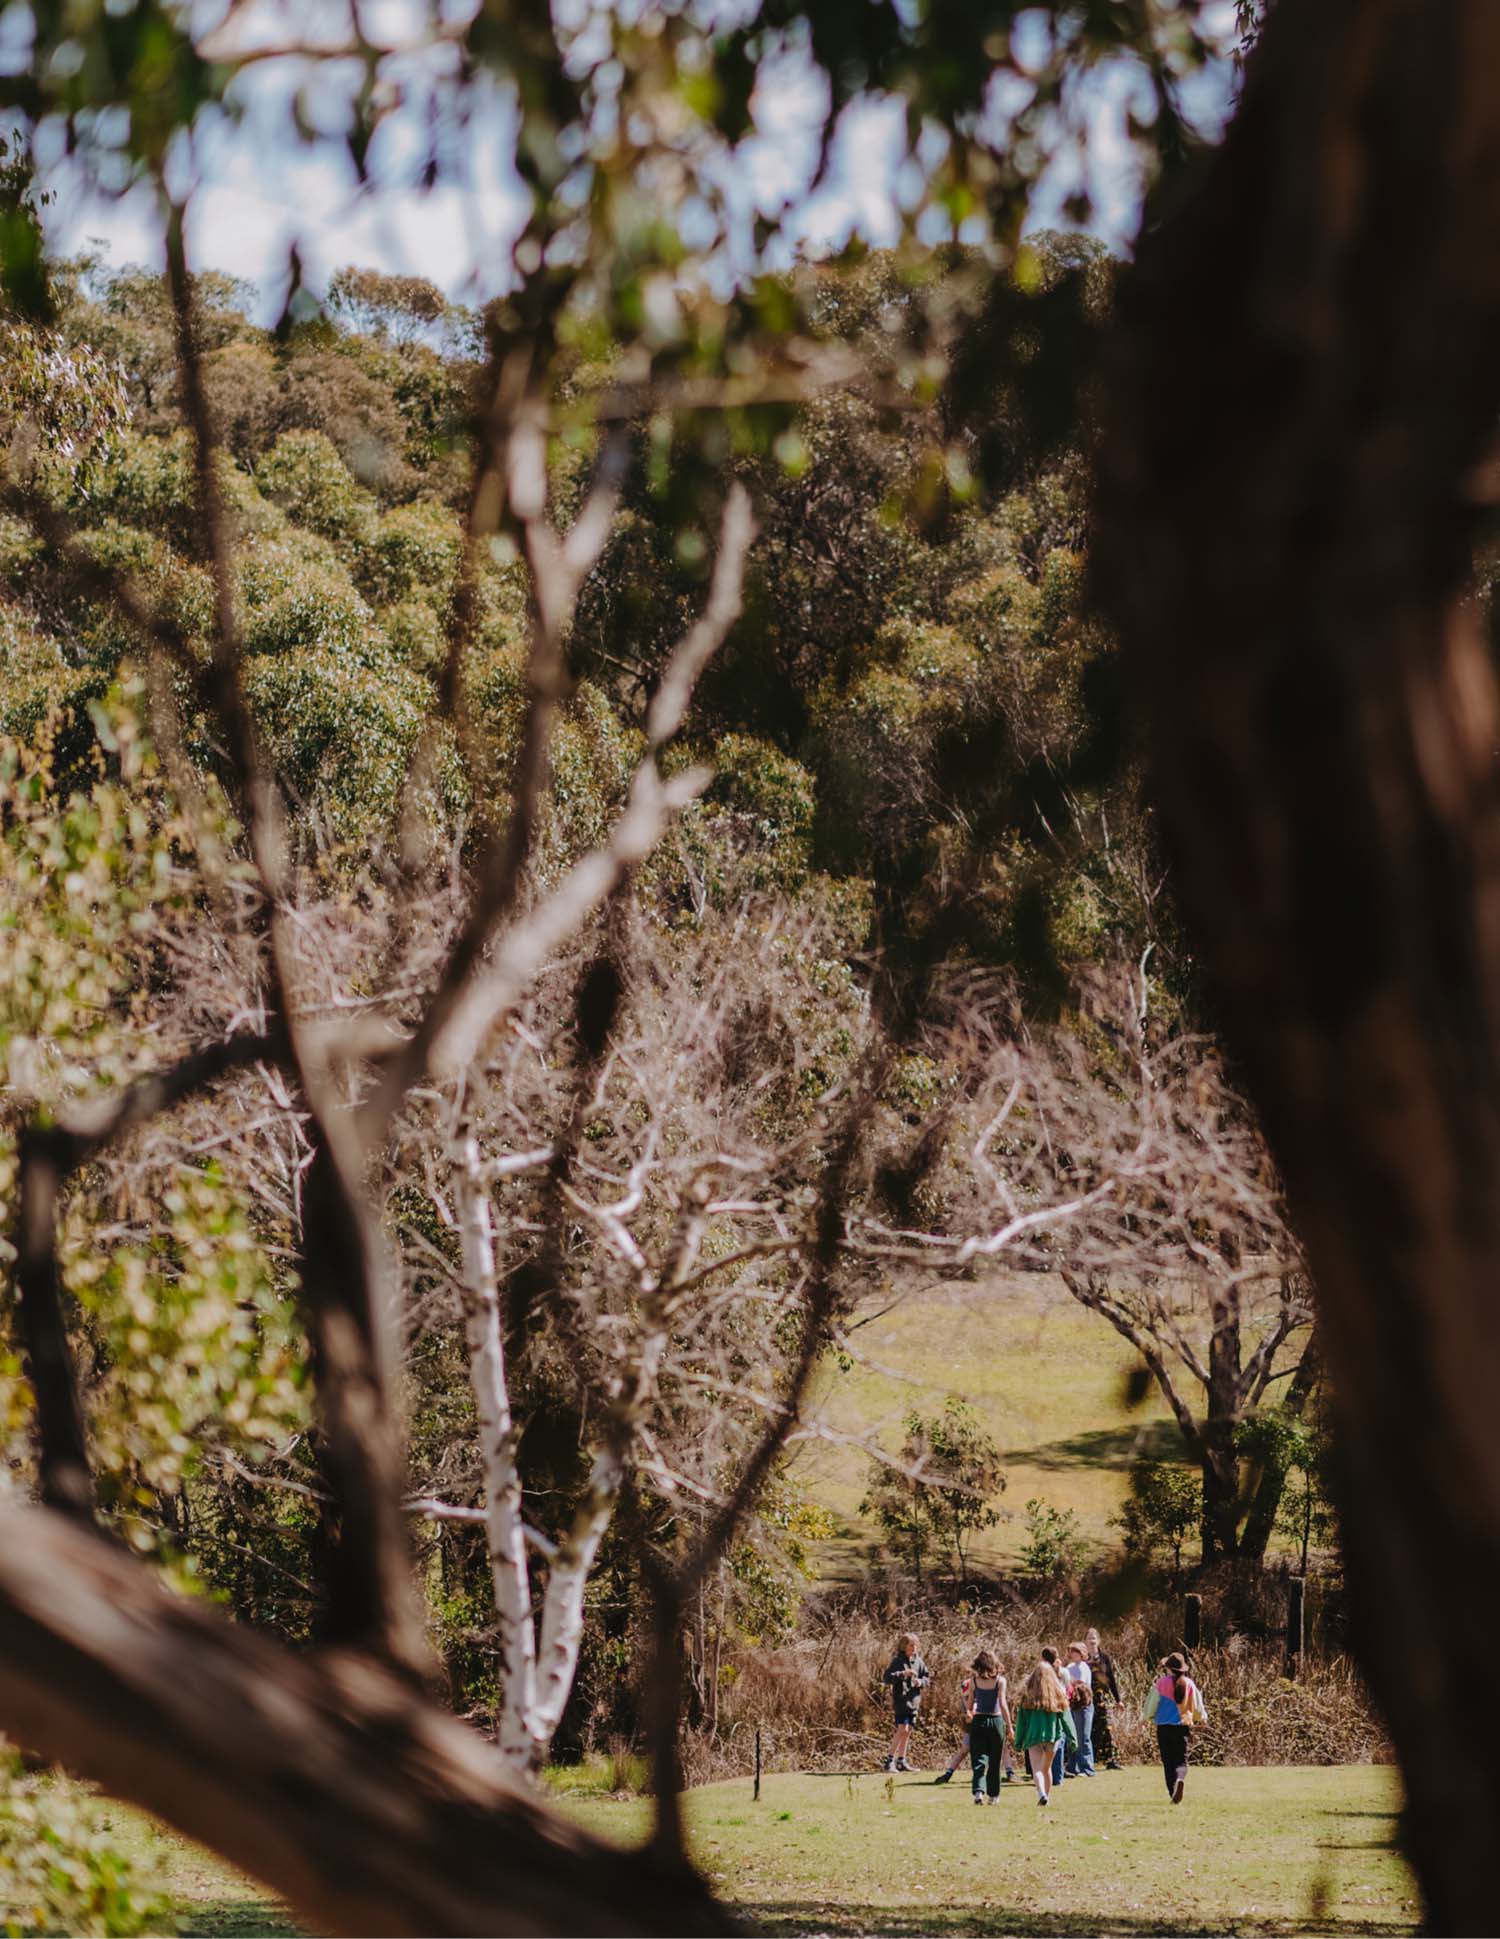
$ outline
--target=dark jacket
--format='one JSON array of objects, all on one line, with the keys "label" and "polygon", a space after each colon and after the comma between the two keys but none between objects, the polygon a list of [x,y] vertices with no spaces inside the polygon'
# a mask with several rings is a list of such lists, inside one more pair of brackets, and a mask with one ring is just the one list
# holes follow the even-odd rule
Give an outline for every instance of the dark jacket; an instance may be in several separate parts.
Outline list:
[{"label": "dark jacket", "polygon": [[932,1676],[920,1655],[909,1658],[898,1649],[883,1675],[883,1683],[891,1688],[896,1713],[908,1712],[914,1714],[919,1707],[922,1693]]},{"label": "dark jacket", "polygon": [[1092,1672],[1094,1701],[1109,1700],[1117,1703],[1122,1700],[1112,1660],[1108,1653],[1101,1650],[1098,1654],[1089,1659]]}]

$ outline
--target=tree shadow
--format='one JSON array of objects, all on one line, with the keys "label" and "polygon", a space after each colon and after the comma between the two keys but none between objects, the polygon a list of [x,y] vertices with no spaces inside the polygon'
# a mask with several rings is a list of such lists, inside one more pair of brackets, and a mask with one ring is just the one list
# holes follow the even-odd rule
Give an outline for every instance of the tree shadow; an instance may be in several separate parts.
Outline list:
[{"label": "tree shadow", "polygon": [[1004,1462],[1051,1470],[1065,1470],[1075,1468],[1102,1468],[1126,1471],[1138,1458],[1159,1461],[1181,1461],[1184,1451],[1180,1432],[1173,1421],[1152,1421],[1134,1425],[1092,1430],[1036,1447],[1012,1450],[1003,1457]]},{"label": "tree shadow", "polygon": [[177,1905],[178,1923],[175,1929],[180,1939],[304,1939],[304,1929],[297,1925],[281,1902],[275,1899],[223,1898],[197,1901],[190,1906]]},{"label": "tree shadow", "polygon": [[[1091,1919],[1072,1913],[1052,1913],[999,1904],[987,1908],[781,1900],[771,1904],[739,1899],[732,1907],[757,1932],[783,1939],[814,1933],[840,1939],[879,1933],[882,1939],[961,1939],[962,1935],[1006,1935],[1008,1939],[1092,1939],[1096,1935],[1181,1935],[1181,1939],[1228,1939],[1229,1935],[1252,1935],[1262,1931],[1296,1939],[1303,1935],[1351,1935],[1371,1932],[1369,1919],[1357,1916],[1345,1921],[1324,1911],[1307,1920],[1270,1919],[1263,1926],[1232,1919],[1183,1924],[1178,1916],[1123,1916],[1116,1912]],[[1381,1925],[1381,1932],[1416,1931],[1416,1926]]]}]

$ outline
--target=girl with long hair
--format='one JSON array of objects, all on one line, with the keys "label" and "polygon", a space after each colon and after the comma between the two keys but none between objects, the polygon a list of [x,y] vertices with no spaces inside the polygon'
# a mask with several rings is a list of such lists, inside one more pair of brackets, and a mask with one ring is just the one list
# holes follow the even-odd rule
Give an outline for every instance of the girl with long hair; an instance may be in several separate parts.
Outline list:
[{"label": "girl with long hair", "polygon": [[1076,1743],[1076,1734],[1070,1718],[1066,1689],[1056,1670],[1056,1652],[1049,1650],[1032,1670],[1022,1688],[1015,1719],[1015,1750],[1025,1753],[1037,1787],[1039,1806],[1047,1806],[1051,1794],[1053,1758],[1060,1743]]}]

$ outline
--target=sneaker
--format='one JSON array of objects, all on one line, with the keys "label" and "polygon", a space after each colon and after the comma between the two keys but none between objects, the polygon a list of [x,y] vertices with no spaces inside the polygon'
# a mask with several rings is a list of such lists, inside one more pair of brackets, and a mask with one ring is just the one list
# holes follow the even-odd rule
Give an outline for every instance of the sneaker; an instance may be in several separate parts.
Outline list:
[{"label": "sneaker", "polygon": [[1175,1805],[1182,1802],[1185,1790],[1185,1779],[1179,1778],[1174,1785],[1171,1802]]},{"label": "sneaker", "polygon": [[998,1796],[992,1795],[987,1795],[985,1801],[987,1805],[994,1806],[998,1804]]},{"label": "sneaker", "polygon": [[972,1803],[977,1806],[982,1805],[984,1801],[983,1797],[980,1793],[976,1792],[972,1794]]},{"label": "sneaker", "polygon": [[884,1761],[882,1768],[885,1772],[892,1772],[897,1768],[895,1758],[889,1755]]},{"label": "sneaker", "polygon": [[1038,1798],[1038,1805],[1041,1807],[1046,1807],[1049,1801],[1047,1797],[1039,1795]]},{"label": "sneaker", "polygon": [[897,1772],[910,1772],[913,1768],[905,1758],[896,1760],[894,1767]]},{"label": "sneaker", "polygon": [[1118,1760],[1111,1759],[1106,1765],[1106,1769],[1110,1771],[1119,1771],[1122,1767]]},{"label": "sneaker", "polygon": [[946,1769],[934,1778],[933,1782],[937,1785],[942,1785],[951,1782],[954,1773],[952,1769]]},{"label": "sneaker", "polygon": [[1009,1785],[1013,1780],[1013,1772],[1008,1770],[1002,1773],[1002,1782]]}]

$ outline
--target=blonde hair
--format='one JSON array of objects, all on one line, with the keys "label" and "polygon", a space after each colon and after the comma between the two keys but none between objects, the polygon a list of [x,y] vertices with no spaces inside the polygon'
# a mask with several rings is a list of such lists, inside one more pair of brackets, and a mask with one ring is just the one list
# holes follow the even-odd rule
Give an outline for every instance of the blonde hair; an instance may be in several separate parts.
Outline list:
[{"label": "blonde hair", "polygon": [[1025,1707],[1057,1714],[1066,1710],[1068,1706],[1067,1694],[1061,1680],[1050,1664],[1041,1661],[1029,1674],[1022,1692],[1022,1703]]}]

